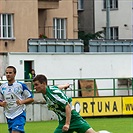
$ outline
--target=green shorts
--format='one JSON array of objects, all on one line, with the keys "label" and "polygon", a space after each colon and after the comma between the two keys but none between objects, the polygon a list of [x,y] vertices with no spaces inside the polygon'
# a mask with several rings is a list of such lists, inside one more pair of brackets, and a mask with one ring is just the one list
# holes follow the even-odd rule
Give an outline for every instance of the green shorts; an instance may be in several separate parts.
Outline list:
[{"label": "green shorts", "polygon": [[72,110],[71,114],[71,118],[69,130],[66,132],[62,132],[62,127],[63,127],[65,123],[65,119],[61,121],[60,121],[58,126],[54,132],[55,133],[73,133],[74,131],[78,133],[84,133],[90,128],[92,127],[79,115],[79,113],[74,110]]}]

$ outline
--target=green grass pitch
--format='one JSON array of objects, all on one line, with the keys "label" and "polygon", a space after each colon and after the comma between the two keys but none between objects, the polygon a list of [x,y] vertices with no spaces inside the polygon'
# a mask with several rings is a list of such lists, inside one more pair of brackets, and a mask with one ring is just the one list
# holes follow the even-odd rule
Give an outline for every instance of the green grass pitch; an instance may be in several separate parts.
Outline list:
[{"label": "green grass pitch", "polygon": [[[117,118],[117,117],[112,118],[108,117],[110,118],[104,117],[105,118],[101,117],[103,118],[85,118],[85,119],[96,131],[101,130],[107,130],[113,133],[133,133],[133,117],[121,117]],[[55,128],[57,127],[58,123],[58,121],[54,121],[52,120],[51,121],[35,122],[27,122],[25,128],[26,133],[53,133]],[[4,124],[0,123],[0,133],[8,133],[7,126],[7,124]]]}]

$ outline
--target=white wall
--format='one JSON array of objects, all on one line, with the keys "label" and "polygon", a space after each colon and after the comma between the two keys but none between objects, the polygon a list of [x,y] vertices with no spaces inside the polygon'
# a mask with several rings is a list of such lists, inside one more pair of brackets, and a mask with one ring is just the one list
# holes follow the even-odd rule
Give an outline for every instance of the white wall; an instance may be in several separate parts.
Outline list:
[{"label": "white wall", "polygon": [[[96,53],[70,54],[54,54],[34,53],[9,53],[9,65],[13,65],[17,67],[17,74],[16,78],[19,79],[23,79],[24,77],[24,61],[26,60],[30,60],[34,61],[36,74],[44,74],[49,78],[76,78],[116,78],[120,77],[121,78],[127,77],[131,77],[133,76],[132,67],[132,59],[133,53]],[[20,60],[22,60],[22,64],[20,64]]]},{"label": "white wall", "polygon": [[[94,78],[129,78],[133,77],[132,59],[133,53],[96,53],[70,54],[54,54],[34,53],[9,53],[9,65],[12,65],[16,66],[18,72],[17,73],[16,79],[24,79],[24,61],[26,60],[30,60],[34,61],[34,67],[37,75],[38,74],[44,74],[46,75],[48,79],[67,79]],[[100,87],[101,89],[108,88],[113,88],[113,80],[103,79],[105,80],[101,79],[97,80],[97,84],[99,91],[99,95],[102,96],[111,96],[113,95],[113,91],[100,91]],[[73,86],[74,85],[72,80],[57,80],[56,84],[62,84],[68,82]],[[128,91],[116,91],[116,95],[128,95]],[[67,94],[68,95],[72,97],[75,95],[71,91],[67,92]],[[78,79],[75,83],[77,89],[78,83]],[[78,92],[76,92],[75,96],[78,96]],[[132,93],[130,90],[129,94],[131,95]],[[20,60],[22,60],[22,64],[21,65]],[[49,82],[50,84],[53,82]]]},{"label": "white wall", "polygon": [[5,68],[8,64],[8,57],[6,53],[0,53],[0,78],[1,80],[5,72]]}]

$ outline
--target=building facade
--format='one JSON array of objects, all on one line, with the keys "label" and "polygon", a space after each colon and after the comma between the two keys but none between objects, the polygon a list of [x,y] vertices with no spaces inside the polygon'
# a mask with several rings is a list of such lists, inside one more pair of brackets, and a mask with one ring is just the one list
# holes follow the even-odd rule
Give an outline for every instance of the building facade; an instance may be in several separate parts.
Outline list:
[{"label": "building facade", "polygon": [[[107,25],[109,29],[109,38],[107,39],[116,39],[114,40],[123,39],[132,39],[133,37],[133,19],[132,21],[133,15],[132,17],[133,11],[133,1],[131,0],[78,0],[78,14],[79,18],[78,21],[78,25],[79,31],[83,31],[87,34],[88,33],[95,33],[99,31],[104,31],[103,37],[106,39],[106,34],[107,34],[106,29]],[[106,3],[109,2],[109,4]],[[106,10],[107,9],[109,10]]]},{"label": "building facade", "polygon": [[23,1],[21,0],[17,1],[9,0],[11,1],[4,0],[0,0],[0,52],[27,52],[27,40],[30,38],[37,38],[45,36],[49,38],[66,39],[77,39],[78,37],[78,30],[77,21],[78,17],[77,12],[77,0],[34,0],[30,1],[28,0]]},{"label": "building facade", "polygon": [[95,30],[94,29],[95,25],[94,27],[94,0],[78,0],[78,27],[79,31],[84,31],[86,34],[91,33],[93,34]]},{"label": "building facade", "polygon": [[[106,33],[106,25],[109,24],[110,32],[109,30],[109,35],[110,39],[116,39],[114,40],[121,39],[132,39],[133,37],[132,30],[133,32],[133,19],[132,21],[133,13],[133,4],[132,0],[95,0],[95,4],[94,2],[95,8],[95,32],[103,30],[105,31],[105,35]],[[110,6],[109,11],[108,13],[106,9]],[[107,1],[109,1],[109,4],[107,4]]]}]

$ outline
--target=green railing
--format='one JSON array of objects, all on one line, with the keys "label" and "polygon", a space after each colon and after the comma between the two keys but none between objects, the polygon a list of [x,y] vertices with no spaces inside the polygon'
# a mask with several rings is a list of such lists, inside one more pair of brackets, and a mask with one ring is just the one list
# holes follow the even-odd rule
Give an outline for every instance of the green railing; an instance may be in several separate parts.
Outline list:
[{"label": "green railing", "polygon": [[[68,78],[64,79],[48,79],[48,84],[51,85],[57,85],[61,84],[70,83],[70,89],[69,87],[66,91],[65,89],[65,93],[72,97],[84,97],[83,93],[87,95],[84,96],[128,96],[133,95],[133,78]],[[33,94],[36,93],[33,86],[32,80],[20,79],[18,79],[18,81],[25,82],[29,87],[32,90]],[[5,80],[1,81],[0,82],[1,83],[5,82],[3,81]],[[82,85],[81,83],[82,81]]]},{"label": "green railing", "polygon": [[[48,79],[48,84],[51,85],[57,85],[66,83],[70,83],[70,88],[69,88],[64,92],[68,93],[69,96],[71,91],[71,97],[83,97],[82,92],[90,94],[89,93],[89,92],[93,94],[94,95],[87,95],[90,96],[120,96],[127,95],[125,96],[133,95],[133,78],[69,78],[65,79]],[[91,81],[94,83],[89,86],[87,82]],[[83,87],[80,83],[81,81],[85,81],[84,85]],[[34,93],[33,87],[32,90]]]}]

